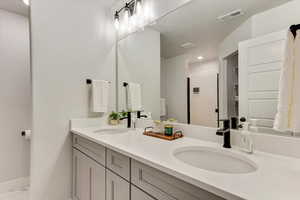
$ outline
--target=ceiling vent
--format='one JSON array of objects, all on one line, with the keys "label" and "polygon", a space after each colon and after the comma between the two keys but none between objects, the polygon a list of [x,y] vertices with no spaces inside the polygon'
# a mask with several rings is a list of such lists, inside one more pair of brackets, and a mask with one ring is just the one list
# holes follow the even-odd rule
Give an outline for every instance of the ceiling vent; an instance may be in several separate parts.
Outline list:
[{"label": "ceiling vent", "polygon": [[181,47],[185,49],[193,48],[197,46],[196,45],[190,42],[188,42],[181,45]]},{"label": "ceiling vent", "polygon": [[231,20],[231,19],[244,15],[244,12],[240,9],[233,11],[224,15],[218,17],[217,19],[221,21]]}]

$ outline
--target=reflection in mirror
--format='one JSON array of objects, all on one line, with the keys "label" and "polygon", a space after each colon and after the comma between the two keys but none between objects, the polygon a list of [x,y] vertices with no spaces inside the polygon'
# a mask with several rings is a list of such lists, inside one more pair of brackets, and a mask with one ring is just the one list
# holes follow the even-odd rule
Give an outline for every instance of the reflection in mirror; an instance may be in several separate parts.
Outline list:
[{"label": "reflection in mirror", "polygon": [[[265,16],[276,13],[276,9],[280,10],[282,5],[290,0],[274,1],[270,0],[260,1],[231,1],[221,2],[217,0],[211,1],[193,1],[162,18],[145,28],[119,40],[118,45],[118,72],[119,110],[142,111],[150,118],[154,120],[170,120],[178,122],[211,127],[220,127],[223,120],[230,119],[233,128],[238,128],[244,123],[250,123],[250,129],[257,132],[287,135],[292,135],[300,131],[292,125],[281,128],[274,129],[274,122],[278,120],[278,102],[285,101],[277,98],[282,92],[280,78],[284,61],[287,30],[278,25],[278,30],[262,26],[260,21],[268,23],[269,19]],[[129,83],[129,87],[124,87],[123,82]],[[247,122],[241,122],[240,118],[245,118]],[[135,102],[139,107],[132,108]]]},{"label": "reflection in mirror", "polygon": [[1,160],[0,165],[0,199],[9,199],[13,198],[20,199],[24,199],[28,198],[29,175],[30,167],[30,145],[29,141],[31,133],[31,112],[32,108],[31,103],[31,80],[30,57],[29,11],[29,7],[20,0],[1,0],[0,3],[0,92],[0,153]]}]

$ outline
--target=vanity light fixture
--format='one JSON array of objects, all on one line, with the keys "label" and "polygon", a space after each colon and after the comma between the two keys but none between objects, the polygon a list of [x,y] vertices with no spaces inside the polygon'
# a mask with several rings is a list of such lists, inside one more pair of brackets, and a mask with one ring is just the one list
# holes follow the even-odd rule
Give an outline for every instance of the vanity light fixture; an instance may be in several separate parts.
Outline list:
[{"label": "vanity light fixture", "polygon": [[29,6],[30,4],[30,0],[22,0],[25,5]]}]

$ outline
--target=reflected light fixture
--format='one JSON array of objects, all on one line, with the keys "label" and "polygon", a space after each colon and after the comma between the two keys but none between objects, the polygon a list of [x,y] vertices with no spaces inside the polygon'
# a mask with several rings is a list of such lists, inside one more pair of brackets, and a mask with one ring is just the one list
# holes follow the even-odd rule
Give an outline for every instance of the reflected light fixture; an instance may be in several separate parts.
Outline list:
[{"label": "reflected light fixture", "polygon": [[30,0],[22,0],[25,5],[29,6],[30,4]]},{"label": "reflected light fixture", "polygon": [[199,60],[203,60],[205,58],[202,56],[198,56],[197,59]]}]

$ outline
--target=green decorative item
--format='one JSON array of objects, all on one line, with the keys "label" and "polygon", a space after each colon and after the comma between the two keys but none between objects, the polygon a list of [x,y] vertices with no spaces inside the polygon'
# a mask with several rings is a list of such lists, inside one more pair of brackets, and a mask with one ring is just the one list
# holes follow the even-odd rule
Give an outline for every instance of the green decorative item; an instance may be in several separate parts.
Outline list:
[{"label": "green decorative item", "polygon": [[165,135],[168,136],[173,136],[173,126],[171,125],[165,125]]},{"label": "green decorative item", "polygon": [[114,112],[112,112],[109,116],[109,124],[112,125],[118,125],[119,123],[120,117],[120,113]]}]

